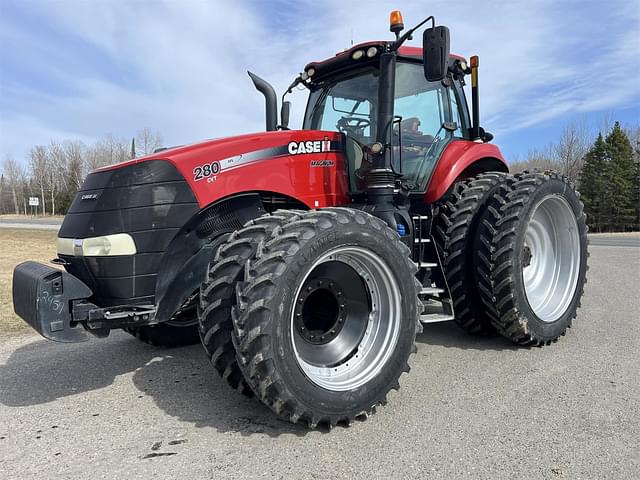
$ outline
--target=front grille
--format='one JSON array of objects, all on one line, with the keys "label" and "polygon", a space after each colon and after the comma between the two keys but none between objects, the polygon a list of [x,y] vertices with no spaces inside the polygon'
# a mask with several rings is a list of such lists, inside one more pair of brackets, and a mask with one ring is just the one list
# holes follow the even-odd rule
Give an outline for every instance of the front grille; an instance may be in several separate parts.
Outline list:
[{"label": "front grille", "polygon": [[129,233],[136,244],[137,253],[131,256],[111,257],[77,257],[60,255],[68,264],[65,269],[86,283],[94,292],[93,300],[97,305],[106,306],[129,303],[154,303],[156,279],[161,258],[168,245],[186,221],[199,211],[199,206],[187,182],[170,162],[162,160],[154,160],[132,164],[111,170],[95,172],[89,175],[74,200],[59,232],[59,236],[65,238],[85,238],[118,233]]}]

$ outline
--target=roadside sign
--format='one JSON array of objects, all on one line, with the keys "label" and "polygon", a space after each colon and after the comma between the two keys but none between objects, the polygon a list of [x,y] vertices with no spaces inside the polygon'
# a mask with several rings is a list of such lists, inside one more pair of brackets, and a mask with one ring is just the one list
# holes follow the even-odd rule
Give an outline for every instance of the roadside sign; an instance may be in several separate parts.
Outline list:
[{"label": "roadside sign", "polygon": [[29,197],[29,206],[39,206],[39,197]]}]

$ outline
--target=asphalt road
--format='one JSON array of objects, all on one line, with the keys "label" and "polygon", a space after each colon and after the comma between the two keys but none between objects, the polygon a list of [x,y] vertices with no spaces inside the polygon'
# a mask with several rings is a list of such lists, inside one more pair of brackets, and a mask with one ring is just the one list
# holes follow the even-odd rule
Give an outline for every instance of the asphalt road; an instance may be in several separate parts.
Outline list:
[{"label": "asphalt road", "polygon": [[40,218],[31,218],[10,217],[6,218],[0,218],[0,228],[23,229],[53,230],[59,230],[62,221],[58,219]]},{"label": "asphalt road", "polygon": [[402,377],[400,392],[392,392],[389,403],[366,421],[328,432],[310,431],[276,420],[269,410],[227,388],[214,374],[199,346],[170,350],[150,347],[119,331],[107,339],[68,345],[49,343],[36,336],[0,338],[0,477],[6,480],[17,478],[217,478],[499,478],[640,478],[640,248],[592,246],[589,279],[580,314],[568,334],[550,348],[518,349],[500,338],[475,338],[463,334],[452,324],[430,324],[418,338],[418,353],[413,356],[411,373]]},{"label": "asphalt road", "polygon": [[640,235],[636,233],[632,234],[615,234],[611,235],[603,234],[597,234],[589,235],[589,244],[592,246],[607,246],[614,247],[612,246],[623,247],[640,247]]}]

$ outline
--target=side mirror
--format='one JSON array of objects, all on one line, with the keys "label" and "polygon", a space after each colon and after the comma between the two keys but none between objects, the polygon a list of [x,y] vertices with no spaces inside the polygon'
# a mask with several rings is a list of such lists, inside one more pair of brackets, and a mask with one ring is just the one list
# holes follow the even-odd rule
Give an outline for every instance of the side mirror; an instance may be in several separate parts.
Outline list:
[{"label": "side mirror", "polygon": [[290,118],[290,114],[291,102],[289,101],[284,101],[281,107],[281,123],[280,128],[284,130],[288,129],[289,120]]},{"label": "side mirror", "polygon": [[450,36],[448,27],[444,26],[439,26],[427,29],[423,32],[423,52],[424,72],[425,76],[428,81],[440,81],[444,79],[447,72],[450,49]]}]

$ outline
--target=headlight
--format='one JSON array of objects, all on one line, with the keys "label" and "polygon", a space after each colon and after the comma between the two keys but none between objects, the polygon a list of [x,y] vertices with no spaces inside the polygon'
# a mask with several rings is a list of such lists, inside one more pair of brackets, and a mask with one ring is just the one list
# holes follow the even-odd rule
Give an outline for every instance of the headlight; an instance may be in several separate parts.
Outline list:
[{"label": "headlight", "polygon": [[57,238],[57,249],[59,254],[79,256],[103,256],[132,255],[137,252],[134,240],[129,234],[123,233],[82,239]]},{"label": "headlight", "polygon": [[353,52],[352,57],[353,60],[358,60],[364,57],[365,53],[364,50],[355,50],[357,51]]},{"label": "headlight", "polygon": [[312,77],[315,73],[315,69],[312,67],[310,67],[306,72],[308,76],[308,77]]},{"label": "headlight", "polygon": [[378,49],[375,47],[371,47],[366,51],[367,57],[372,58],[378,53]]}]

